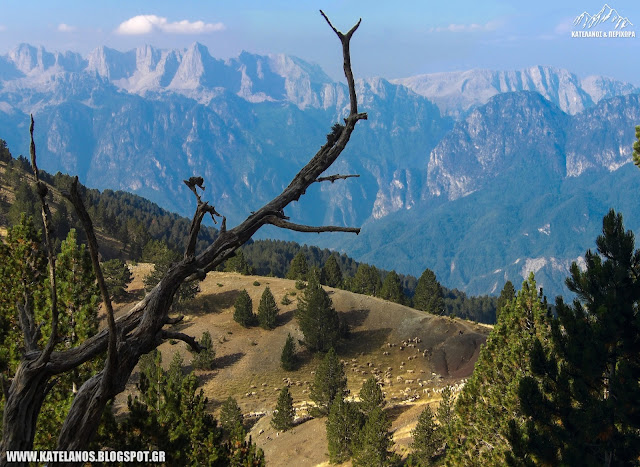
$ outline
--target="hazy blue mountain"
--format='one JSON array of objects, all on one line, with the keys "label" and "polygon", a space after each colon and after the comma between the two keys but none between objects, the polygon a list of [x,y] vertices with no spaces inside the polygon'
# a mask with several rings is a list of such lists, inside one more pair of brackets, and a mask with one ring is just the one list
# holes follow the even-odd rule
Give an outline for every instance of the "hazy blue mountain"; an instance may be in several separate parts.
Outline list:
[{"label": "hazy blue mountain", "polygon": [[[298,223],[364,226],[360,237],[324,236],[296,236],[271,229],[265,233],[334,247],[386,268],[416,274],[430,266],[445,285],[475,292],[499,291],[506,278],[518,283],[529,270],[536,270],[542,283],[553,293],[559,291],[569,264],[594,243],[600,220],[609,206],[636,208],[620,195],[638,182],[629,163],[635,125],[640,122],[640,98],[633,86],[602,77],[578,78],[566,70],[538,67],[518,72],[477,71],[416,77],[392,82],[381,78],[357,79],[359,109],[368,112],[370,119],[359,123],[352,140],[331,173],[359,173],[361,178],[312,186],[306,196],[285,213]],[[349,112],[346,85],[332,80],[317,66],[286,55],[257,55],[244,52],[234,59],[219,60],[197,42],[185,50],[160,50],[148,45],[125,53],[102,46],[84,57],[72,52],[59,53],[23,44],[0,59],[0,133],[15,154],[28,153],[28,113],[34,113],[40,167],[54,173],[58,170],[78,175],[89,187],[131,190],[183,215],[191,215],[195,200],[181,181],[196,174],[205,177],[206,197],[233,225],[281,191],[307,160],[324,144],[330,127]]]},{"label": "hazy blue mountain", "polygon": [[339,238],[343,249],[358,259],[373,262],[386,269],[394,269],[418,275],[427,267],[432,268],[447,287],[460,287],[471,293],[499,292],[506,279],[518,284],[533,270],[539,283],[551,297],[565,291],[564,280],[573,261],[582,262],[586,250],[595,248],[595,240],[601,229],[602,218],[611,207],[623,213],[627,228],[640,229],[640,212],[635,194],[640,186],[640,171],[630,163],[635,124],[640,122],[640,95],[629,95],[606,100],[576,116],[567,115],[534,92],[500,94],[457,124],[431,153],[423,202],[414,209],[389,215],[381,222],[368,222],[357,239]]},{"label": "hazy blue mountain", "polygon": [[440,109],[443,114],[461,118],[475,108],[486,103],[495,95],[507,92],[526,91],[535,91],[567,113],[573,115],[593,106],[601,100],[616,96],[640,92],[637,88],[630,84],[599,76],[592,76],[582,79],[567,70],[544,66],[537,66],[517,71],[475,70],[427,74],[391,80],[393,83],[405,85],[417,93],[432,100]]}]

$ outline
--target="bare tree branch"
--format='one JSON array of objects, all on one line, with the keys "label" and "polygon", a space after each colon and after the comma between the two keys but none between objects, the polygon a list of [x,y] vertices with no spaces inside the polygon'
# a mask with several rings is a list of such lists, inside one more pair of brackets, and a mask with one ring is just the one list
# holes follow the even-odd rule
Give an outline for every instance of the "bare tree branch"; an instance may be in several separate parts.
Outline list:
[{"label": "bare tree branch", "polygon": [[277,216],[270,216],[265,219],[265,223],[267,223],[282,228],[295,231],[312,233],[331,232],[346,232],[359,234],[361,229],[357,228],[334,226],[319,226],[317,227],[297,224],[289,222]]},{"label": "bare tree branch", "polygon": [[116,349],[118,337],[115,322],[113,309],[100,264],[99,257],[98,245],[91,219],[87,212],[78,190],[78,178],[76,175],[72,182],[70,192],[63,194],[73,205],[86,233],[89,245],[89,249],[93,267],[106,311],[109,332],[107,362],[105,370],[106,377],[102,381],[108,381],[111,372],[117,365],[117,351]]},{"label": "bare tree branch", "polygon": [[166,330],[161,330],[161,338],[165,340],[168,339],[172,339],[184,341],[186,343],[196,352],[200,352],[205,349],[196,341],[196,339],[184,333]]},{"label": "bare tree branch", "polygon": [[174,318],[169,318],[166,320],[166,324],[173,325],[177,324],[183,321],[184,319],[184,315],[180,315]]},{"label": "bare tree branch", "polygon": [[197,208],[192,221],[185,250],[184,259],[189,258],[194,256],[197,242],[197,238],[200,230],[202,221],[206,213],[209,213],[214,222],[217,223],[214,216],[221,216],[215,209],[215,207],[211,206],[206,202],[202,202],[200,198],[196,193],[198,203]]},{"label": "bare tree branch", "polygon": [[33,114],[30,117],[30,153],[32,168],[36,181],[37,190],[41,203],[41,208],[49,266],[50,291],[51,301],[51,333],[44,350],[38,359],[38,364],[43,364],[47,362],[56,344],[58,331],[58,321],[57,292],[55,268],[55,251],[54,251],[51,225],[50,220],[51,216],[46,197],[48,190],[46,185],[40,181],[36,158],[36,148],[33,136],[34,126]]},{"label": "bare tree branch", "polygon": [[341,179],[354,178],[358,178],[361,176],[358,174],[353,174],[345,175],[335,174],[337,175],[333,175],[324,177],[320,177],[315,180],[315,182],[320,182],[329,181],[333,183],[337,180]]},{"label": "bare tree branch", "polygon": [[343,50],[343,57],[344,61],[343,65],[345,76],[347,80],[349,90],[351,110],[350,115],[357,114],[357,102],[355,88],[354,79],[351,67],[350,56],[350,40],[352,36],[358,28],[362,20],[360,18],[356,25],[353,26],[346,35],[337,30],[322,10],[319,10],[321,14],[339,38],[342,44]]}]

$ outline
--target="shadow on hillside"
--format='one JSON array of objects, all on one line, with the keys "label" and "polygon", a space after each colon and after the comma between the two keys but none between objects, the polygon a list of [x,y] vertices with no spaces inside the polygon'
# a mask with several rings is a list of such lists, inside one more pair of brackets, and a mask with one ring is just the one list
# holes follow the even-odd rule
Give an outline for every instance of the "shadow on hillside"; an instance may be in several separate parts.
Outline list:
[{"label": "shadow on hillside", "polygon": [[397,419],[398,418],[405,412],[411,408],[413,406],[407,405],[398,405],[400,406],[395,406],[384,410],[388,418],[391,423]]},{"label": "shadow on hillside", "polygon": [[346,357],[354,357],[361,353],[370,353],[379,350],[384,343],[388,340],[388,337],[392,331],[392,328],[384,328],[380,329],[352,331],[347,339],[341,342],[338,347],[340,355]]},{"label": "shadow on hillside", "polygon": [[340,313],[341,318],[345,320],[351,329],[356,328],[363,325],[370,312],[370,309],[357,309],[355,310],[351,310],[344,312]]},{"label": "shadow on hillside", "polygon": [[203,386],[208,382],[214,378],[218,373],[217,368],[213,367],[215,368],[212,370],[207,370],[205,371],[199,370],[197,375],[198,379],[198,384],[199,386]]},{"label": "shadow on hillside", "polygon": [[215,358],[213,366],[214,369],[221,369],[225,368],[234,364],[240,360],[246,355],[242,352],[235,353]]},{"label": "shadow on hillside", "polygon": [[212,314],[217,314],[228,308],[233,306],[240,292],[237,289],[213,294],[200,294],[191,302],[187,306],[185,312],[194,315]]},{"label": "shadow on hillside", "polygon": [[277,316],[277,326],[280,326],[285,325],[291,321],[294,317],[294,310],[290,310],[288,311],[283,313],[279,313]]}]

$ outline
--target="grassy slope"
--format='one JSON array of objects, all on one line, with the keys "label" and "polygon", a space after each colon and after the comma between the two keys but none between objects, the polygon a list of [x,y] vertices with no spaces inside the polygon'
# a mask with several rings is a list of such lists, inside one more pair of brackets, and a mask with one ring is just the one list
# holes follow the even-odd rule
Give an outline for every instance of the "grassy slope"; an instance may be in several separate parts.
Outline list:
[{"label": "grassy slope", "polygon": [[[279,389],[288,381],[299,414],[304,415],[314,371],[319,360],[298,347],[302,363],[298,371],[286,372],[280,368],[279,359],[287,334],[303,339],[293,315],[299,293],[291,280],[214,272],[201,285],[202,291],[179,329],[199,338],[206,329],[212,334],[216,352],[216,370],[198,373],[214,414],[218,411],[221,403],[230,395],[237,399],[244,413],[263,412],[268,414],[256,423],[251,432],[252,437],[265,451],[270,465],[314,465],[327,461],[324,419],[308,421],[297,426],[290,432],[277,434],[269,425],[270,415],[275,406]],[[389,413],[393,417],[397,452],[404,452],[410,441],[410,433],[424,404],[438,400],[438,394],[430,390],[457,383],[470,374],[490,327],[456,319],[438,317],[379,299],[335,289],[328,289],[335,307],[351,325],[352,335],[337,351],[345,363],[351,396],[357,395],[363,381],[374,373],[391,382],[384,386]],[[232,320],[233,303],[240,290],[247,289],[256,312],[262,291],[269,285],[280,308],[278,327],[269,332],[258,327],[245,329]],[[180,351],[188,365],[191,357],[184,343],[174,344],[166,343],[161,346],[164,362],[168,365],[174,352]],[[136,278],[131,287],[137,290],[141,285],[141,277],[150,265],[137,265],[135,271]],[[402,341],[418,337],[422,341],[413,347],[400,348]],[[280,304],[284,294],[296,292],[291,304],[286,306]],[[121,394],[118,405],[122,408],[127,396]]]}]

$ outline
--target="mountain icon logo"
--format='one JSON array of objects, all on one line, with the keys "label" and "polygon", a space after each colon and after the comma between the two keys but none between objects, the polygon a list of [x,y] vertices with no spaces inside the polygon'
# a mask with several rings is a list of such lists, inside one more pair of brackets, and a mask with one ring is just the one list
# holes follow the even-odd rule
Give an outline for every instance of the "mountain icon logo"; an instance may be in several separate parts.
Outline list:
[{"label": "mountain icon logo", "polygon": [[621,30],[629,26],[633,26],[633,23],[626,17],[621,16],[617,10],[604,3],[604,5],[599,12],[592,15],[585,11],[576,17],[573,22],[573,26],[578,26],[584,29],[590,29],[602,24],[606,24],[613,25],[614,29]]}]

